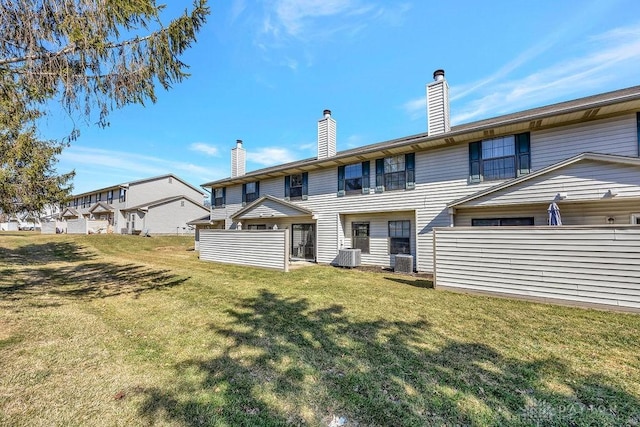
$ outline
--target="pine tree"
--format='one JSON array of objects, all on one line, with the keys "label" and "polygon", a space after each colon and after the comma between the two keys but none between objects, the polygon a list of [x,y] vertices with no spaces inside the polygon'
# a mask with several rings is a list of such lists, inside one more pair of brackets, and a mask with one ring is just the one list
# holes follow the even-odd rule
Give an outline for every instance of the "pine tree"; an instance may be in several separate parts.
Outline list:
[{"label": "pine tree", "polygon": [[54,170],[57,155],[77,134],[72,132],[66,142],[44,141],[37,137],[35,122],[45,112],[46,103],[56,97],[73,116],[79,115],[88,119],[97,111],[98,125],[107,126],[109,111],[134,103],[156,102],[155,88],[159,83],[165,90],[187,77],[187,66],[179,58],[193,43],[209,12],[206,0],[195,0],[193,8],[165,25],[162,19],[164,8],[153,0],[0,0],[0,168],[0,208],[8,213],[23,209],[38,209],[42,201],[68,193],[71,174],[56,176]]}]

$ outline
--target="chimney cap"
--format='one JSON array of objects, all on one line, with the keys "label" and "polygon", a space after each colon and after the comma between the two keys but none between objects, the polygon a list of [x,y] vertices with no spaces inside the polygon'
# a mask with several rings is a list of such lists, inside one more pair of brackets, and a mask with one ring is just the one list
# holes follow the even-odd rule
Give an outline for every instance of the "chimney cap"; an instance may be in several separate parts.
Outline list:
[{"label": "chimney cap", "polygon": [[326,109],[323,111],[323,115],[326,117],[331,116],[331,110],[327,109]]},{"label": "chimney cap", "polygon": [[242,146],[243,142],[241,139],[237,139],[236,142],[237,146]]},{"label": "chimney cap", "polygon": [[445,71],[442,69],[438,69],[434,71],[433,76],[434,80],[437,81],[443,80],[445,75]]}]

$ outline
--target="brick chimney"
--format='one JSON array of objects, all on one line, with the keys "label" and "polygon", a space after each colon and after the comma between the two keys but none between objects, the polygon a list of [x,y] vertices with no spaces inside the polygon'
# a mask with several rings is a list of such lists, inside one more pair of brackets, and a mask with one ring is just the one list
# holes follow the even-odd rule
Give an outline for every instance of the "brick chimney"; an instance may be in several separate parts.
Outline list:
[{"label": "brick chimney", "polygon": [[429,135],[435,135],[445,133],[450,131],[449,95],[448,93],[449,89],[445,76],[444,70],[438,69],[433,74],[434,81],[426,85],[427,103],[427,125]]},{"label": "brick chimney", "polygon": [[240,176],[245,175],[246,165],[246,151],[243,147],[243,143],[242,140],[236,140],[236,147],[231,150],[231,178]]},{"label": "brick chimney", "polygon": [[321,159],[335,156],[336,152],[336,121],[331,116],[331,111],[327,109],[323,111],[323,118],[318,121],[318,151],[317,158]]}]

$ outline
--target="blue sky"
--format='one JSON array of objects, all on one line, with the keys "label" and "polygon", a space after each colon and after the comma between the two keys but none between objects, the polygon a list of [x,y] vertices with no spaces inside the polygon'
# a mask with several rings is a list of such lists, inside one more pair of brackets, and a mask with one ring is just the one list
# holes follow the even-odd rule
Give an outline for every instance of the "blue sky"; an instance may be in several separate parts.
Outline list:
[{"label": "blue sky", "polygon": [[[73,192],[77,193],[170,172],[195,185],[230,176],[230,152],[238,138],[245,142],[248,171],[289,161],[315,157],[317,125],[324,109],[331,109],[337,123],[338,151],[428,131],[426,127],[425,87],[436,69],[445,69],[450,89],[452,125],[461,124],[512,112],[640,84],[640,2],[636,0],[578,1],[548,0],[526,1],[417,1],[311,0],[211,1],[212,13],[194,45],[183,58],[190,66],[191,78],[165,92],[159,88],[157,104],[129,106],[110,115],[111,126],[101,130],[83,118],[72,118],[54,108],[39,128],[43,138],[63,138],[75,124],[82,134],[59,158],[58,171],[76,170]],[[190,5],[185,1],[176,11]]]}]

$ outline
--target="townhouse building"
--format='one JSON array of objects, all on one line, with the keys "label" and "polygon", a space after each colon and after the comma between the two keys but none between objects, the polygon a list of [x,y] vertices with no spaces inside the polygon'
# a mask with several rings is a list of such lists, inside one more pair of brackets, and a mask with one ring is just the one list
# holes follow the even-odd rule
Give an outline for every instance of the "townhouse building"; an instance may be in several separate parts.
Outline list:
[{"label": "townhouse building", "polygon": [[[202,184],[211,191],[211,212],[193,223],[200,229],[209,228],[232,230],[290,229],[289,256],[329,264],[336,262],[340,249],[360,248],[362,264],[393,267],[398,254],[412,254],[417,271],[432,272],[434,255],[433,230],[438,227],[473,226],[547,226],[549,204],[554,201],[561,208],[563,224],[571,225],[640,224],[640,86],[628,88],[455,126],[450,126],[448,85],[443,70],[437,70],[426,88],[426,104],[428,132],[336,152],[337,125],[329,109],[318,122],[318,157],[247,172],[245,168],[245,147],[240,140],[232,151],[232,175],[228,178]],[[246,260],[260,256],[260,249],[246,247]]]}]

